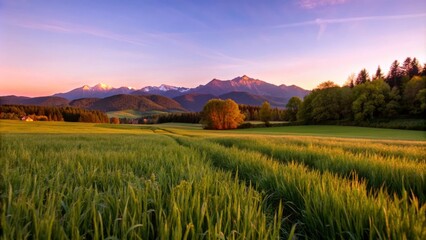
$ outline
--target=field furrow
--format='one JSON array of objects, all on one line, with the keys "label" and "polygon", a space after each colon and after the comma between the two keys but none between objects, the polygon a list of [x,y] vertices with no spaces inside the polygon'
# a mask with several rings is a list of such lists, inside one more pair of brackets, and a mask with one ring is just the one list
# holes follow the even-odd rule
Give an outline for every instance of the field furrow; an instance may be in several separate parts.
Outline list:
[{"label": "field furrow", "polygon": [[419,203],[416,198],[410,198],[407,192],[403,190],[402,197],[390,196],[385,192],[378,190],[374,196],[370,195],[366,184],[361,181],[344,180],[328,172],[321,173],[317,171],[310,170],[303,166],[295,163],[281,164],[274,160],[259,153],[248,150],[242,150],[234,147],[228,148],[209,141],[193,141],[187,138],[179,138],[180,143],[205,153],[216,167],[232,172],[241,179],[251,183],[258,189],[270,194],[268,200],[272,206],[281,201],[285,203],[284,210],[284,216],[288,222],[283,227],[288,230],[291,224],[298,223],[298,234],[306,235],[310,238],[320,239],[351,238],[356,239],[377,238],[400,239],[422,239],[426,237],[426,206]]},{"label": "field furrow", "polygon": [[149,135],[140,136],[122,135],[111,136],[105,135],[42,135],[2,135],[0,168],[1,174],[0,191],[0,233],[2,239],[117,239],[215,239],[219,238],[244,239],[278,239],[280,229],[279,216],[265,213],[263,195],[249,186],[242,184],[228,173],[213,169],[205,156],[196,151],[181,146],[167,136]]},{"label": "field furrow", "polygon": [[243,149],[256,151],[285,163],[291,162],[295,162],[306,165],[310,168],[319,170],[321,172],[331,172],[346,178],[353,178],[355,175],[366,182],[369,188],[375,191],[382,189],[386,190],[391,194],[396,193],[401,196],[404,191],[412,192],[419,200],[423,204],[426,200],[426,164],[422,162],[390,157],[384,157],[376,155],[354,154],[339,148],[330,148],[327,144],[328,139],[324,139],[326,146],[318,145],[307,145],[305,146],[291,142],[287,142],[283,139],[248,138],[244,139],[228,138],[214,138],[213,141],[225,146],[230,147],[234,146]]}]

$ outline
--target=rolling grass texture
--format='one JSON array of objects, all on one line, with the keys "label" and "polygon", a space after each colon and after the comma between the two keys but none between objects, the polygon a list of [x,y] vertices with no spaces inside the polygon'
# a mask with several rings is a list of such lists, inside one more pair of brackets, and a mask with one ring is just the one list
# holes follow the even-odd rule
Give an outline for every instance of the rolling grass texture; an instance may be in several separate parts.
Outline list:
[{"label": "rolling grass texture", "polygon": [[423,204],[426,200],[426,159],[424,159],[426,148],[418,146],[405,146],[406,155],[401,155],[401,149],[397,147],[387,146],[382,144],[366,143],[370,146],[365,147],[365,151],[361,149],[359,144],[353,144],[349,142],[343,144],[339,142],[326,140],[318,141],[306,140],[304,141],[279,138],[272,139],[264,138],[242,139],[222,138],[215,141],[229,147],[235,146],[241,149],[253,150],[259,152],[275,159],[281,162],[287,163],[296,162],[321,172],[331,172],[346,178],[354,177],[363,179],[371,189],[377,190],[382,189],[388,190],[390,194],[397,193],[400,195],[405,191],[412,192]]},{"label": "rolling grass texture", "polygon": [[[426,142],[410,131],[398,140],[389,140],[392,131],[397,137],[399,130],[390,130],[380,139],[351,139],[355,131],[350,126],[346,138],[338,138],[342,133],[332,134],[333,128],[320,127],[308,137],[310,127],[294,129],[296,136],[290,136],[292,127],[276,128],[278,132],[267,134],[272,129],[255,129],[227,131],[203,131],[199,125],[176,124],[154,125],[123,125],[72,123],[0,121],[0,239],[306,239],[426,239],[426,155]],[[328,130],[326,138],[316,133]],[[364,135],[368,133],[364,128],[356,128]]]},{"label": "rolling grass texture", "polygon": [[[114,139],[109,136],[64,136],[56,135],[44,136],[43,142],[36,136],[27,135],[21,136],[2,135],[2,157],[0,163],[1,174],[0,189],[1,197],[0,234],[3,239],[107,239],[196,239],[200,238],[213,239],[277,239],[280,229],[279,216],[266,215],[264,207],[264,196],[249,186],[242,184],[229,173],[212,168],[205,156],[195,151],[180,146],[170,138],[163,136],[122,136]],[[21,141],[23,136],[27,141]]]},{"label": "rolling grass texture", "polygon": [[426,205],[420,203],[417,197],[404,190],[401,197],[391,195],[380,189],[374,193],[368,190],[367,183],[361,179],[353,179],[343,178],[338,175],[327,171],[321,172],[316,170],[312,170],[301,164],[293,162],[282,164],[274,159],[255,151],[243,150],[233,147],[229,148],[210,142],[195,141],[181,138],[177,140],[184,144],[207,154],[213,165],[224,170],[231,171],[241,179],[255,186],[259,191],[263,191],[269,194],[268,200],[270,205],[274,206],[279,202],[285,202],[283,228],[288,229],[291,224],[298,223],[300,237],[306,237],[318,239],[423,239],[426,235]]},{"label": "rolling grass texture", "polygon": [[313,136],[331,137],[348,138],[382,139],[399,140],[417,140],[422,141],[426,140],[426,131],[392,129],[378,128],[343,126],[329,126],[309,125],[307,126],[292,126],[280,127],[262,128],[258,128],[235,130],[235,132],[254,134],[281,135],[290,135]]}]

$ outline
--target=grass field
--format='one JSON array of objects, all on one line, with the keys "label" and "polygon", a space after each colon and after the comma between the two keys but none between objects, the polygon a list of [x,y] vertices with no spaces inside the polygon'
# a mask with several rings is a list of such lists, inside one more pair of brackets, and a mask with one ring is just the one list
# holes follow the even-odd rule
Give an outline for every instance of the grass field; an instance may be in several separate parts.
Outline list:
[{"label": "grass field", "polygon": [[142,114],[140,111],[134,110],[124,110],[120,111],[113,111],[107,112],[108,117],[110,118],[114,117],[121,118],[131,118],[129,119],[139,118],[143,115]]},{"label": "grass field", "polygon": [[145,125],[118,125],[79,123],[0,121],[0,239],[263,239],[293,238],[330,239],[426,239],[426,141],[424,132],[333,126],[303,126],[247,129],[227,131],[204,131],[199,125],[177,124]]}]

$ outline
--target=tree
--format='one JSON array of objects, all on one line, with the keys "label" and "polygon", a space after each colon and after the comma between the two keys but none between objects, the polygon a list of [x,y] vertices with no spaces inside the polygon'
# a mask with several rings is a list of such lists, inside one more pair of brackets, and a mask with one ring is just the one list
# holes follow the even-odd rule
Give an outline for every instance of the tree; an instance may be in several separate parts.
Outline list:
[{"label": "tree", "polygon": [[271,119],[271,108],[269,102],[265,101],[264,101],[260,109],[260,113],[259,111],[260,116],[260,120],[264,122],[265,122],[266,126],[268,126]]},{"label": "tree", "polygon": [[238,106],[233,100],[229,99],[225,100],[215,99],[210,99],[204,107],[201,114],[201,122],[205,129],[216,129],[220,130],[225,129],[232,129],[237,128],[239,124],[241,124],[244,120],[244,115],[240,111]]},{"label": "tree", "polygon": [[359,85],[354,88],[354,93],[355,99],[352,105],[352,109],[355,117],[355,120],[359,121],[370,120],[381,116],[385,112],[386,108],[386,101],[389,96],[390,91],[390,87],[385,83],[381,80],[376,80],[378,81],[369,82],[365,84]]},{"label": "tree", "polygon": [[396,87],[400,89],[402,85],[402,81],[403,73],[399,65],[399,63],[396,59],[392,64],[389,71],[388,75],[385,80],[386,82],[391,88]]},{"label": "tree", "polygon": [[373,75],[373,80],[385,79],[384,78],[384,76],[380,67],[379,65],[378,67],[374,76]]},{"label": "tree", "polygon": [[110,120],[110,123],[113,124],[120,124],[120,120],[116,117],[112,117]]},{"label": "tree", "polygon": [[419,71],[420,76],[426,76],[426,63],[425,63],[421,71],[419,69],[420,73]]},{"label": "tree", "polygon": [[317,91],[315,90],[309,94],[305,96],[297,114],[297,119],[298,121],[302,121],[308,123],[312,121],[312,102],[314,101],[315,95]]},{"label": "tree", "polygon": [[[350,88],[346,87],[342,89],[332,82],[326,82],[321,84],[309,94],[305,97],[303,102],[297,114],[297,120],[302,121],[315,123],[322,122],[332,120],[339,120],[343,118],[343,114],[349,111],[344,110],[344,106],[345,107],[343,103],[347,104],[347,102],[351,100]],[[343,98],[343,93],[348,94],[348,98]],[[344,89],[345,91],[341,90]]]},{"label": "tree", "polygon": [[420,103],[420,108],[423,113],[426,113],[426,89],[423,89],[419,91],[416,97],[416,98]]},{"label": "tree", "polygon": [[411,67],[412,59],[409,57],[407,57],[403,63],[402,68],[401,66],[402,75],[405,76],[409,76],[409,74],[411,70],[412,66]]},{"label": "tree", "polygon": [[318,91],[312,103],[312,120],[317,123],[332,120],[340,120],[340,97],[341,99],[340,91],[340,87],[331,87],[333,88],[328,88]]},{"label": "tree", "polygon": [[369,75],[366,69],[365,68],[361,70],[357,77],[355,81],[355,85],[358,85],[363,84],[370,81]]},{"label": "tree", "polygon": [[286,106],[287,110],[287,114],[289,122],[290,121],[294,121],[297,119],[297,115],[300,108],[302,104],[302,100],[298,97],[295,96],[293,97],[292,98],[291,97]]},{"label": "tree", "polygon": [[328,81],[324,82],[318,85],[318,86],[315,88],[320,90],[323,89],[335,87],[338,87],[338,85],[331,81]]},{"label": "tree", "polygon": [[421,71],[421,67],[420,64],[416,58],[413,58],[411,62],[411,67],[409,72],[408,73],[408,74],[410,78],[410,79],[415,76],[419,76]]},{"label": "tree", "polygon": [[355,74],[353,73],[349,76],[348,77],[344,85],[345,86],[351,88],[355,87],[354,86],[355,78]]},{"label": "tree", "polygon": [[407,82],[406,86],[404,91],[403,98],[405,104],[405,108],[409,110],[409,113],[414,114],[418,114],[422,112],[420,107],[421,103],[419,98],[417,96],[418,94],[421,90],[426,88],[426,77],[414,76],[411,80]]}]

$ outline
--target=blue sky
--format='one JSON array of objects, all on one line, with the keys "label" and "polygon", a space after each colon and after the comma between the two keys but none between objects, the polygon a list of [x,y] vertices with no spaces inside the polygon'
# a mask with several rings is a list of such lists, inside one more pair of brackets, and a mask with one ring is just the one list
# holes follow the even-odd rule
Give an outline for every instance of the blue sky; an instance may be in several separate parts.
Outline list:
[{"label": "blue sky", "polygon": [[94,85],[100,82],[116,87],[131,86],[138,88],[150,85],[166,84],[191,87],[206,83],[214,78],[231,79],[244,74],[276,84],[297,85],[310,90],[327,79],[342,85],[350,74],[357,73],[364,67],[373,74],[379,64],[386,73],[393,60],[403,61],[407,57],[417,57],[423,65],[426,61],[426,1],[416,0],[304,0],[270,1],[81,1],[0,0],[0,95],[11,94],[33,96],[47,95],[68,90],[85,84]]}]

